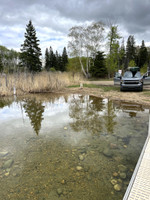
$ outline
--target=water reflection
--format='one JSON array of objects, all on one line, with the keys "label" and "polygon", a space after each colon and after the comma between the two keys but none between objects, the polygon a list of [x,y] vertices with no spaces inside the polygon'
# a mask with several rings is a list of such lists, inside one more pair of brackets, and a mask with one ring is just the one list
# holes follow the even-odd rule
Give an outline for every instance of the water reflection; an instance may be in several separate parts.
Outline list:
[{"label": "water reflection", "polygon": [[1,109],[6,106],[10,106],[12,104],[13,100],[13,99],[4,98],[0,98],[0,109]]},{"label": "water reflection", "polygon": [[75,98],[74,96],[70,103],[69,110],[69,115],[73,120],[70,124],[70,125],[74,130],[80,132],[78,131],[86,130],[90,131],[95,134],[96,134],[102,130],[102,122],[101,118],[102,118],[99,113],[103,108],[104,106],[102,98],[101,100],[100,98],[98,102],[97,99],[98,98],[86,96],[79,96],[79,98]]},{"label": "water reflection", "polygon": [[38,135],[41,128],[41,125],[43,118],[44,120],[43,115],[45,106],[42,105],[42,102],[39,101],[38,103],[36,100],[37,99],[26,99],[25,101],[24,99],[23,106],[24,110],[25,108],[25,112],[29,118],[31,123],[31,125],[33,128],[36,134]]},{"label": "water reflection", "polygon": [[114,128],[116,124],[115,117],[116,119],[115,109],[113,105],[113,102],[110,100],[108,100],[108,102],[106,106],[104,117],[104,121],[106,122],[104,122],[107,132],[110,133],[114,133]]},{"label": "water reflection", "polygon": [[[56,95],[35,95],[28,97],[18,98],[8,107],[10,101],[6,101],[2,102],[3,108],[0,109],[0,125],[1,129],[0,136],[0,183],[1,187],[0,194],[0,199],[15,200],[32,199],[55,200],[59,199],[64,200],[68,199],[75,200],[89,200],[94,199],[105,200],[121,200],[126,189],[137,161],[147,135],[148,115],[148,110],[136,105],[121,104],[108,100],[86,95]],[[7,121],[1,119],[7,115]],[[22,115],[24,119],[22,122]]]},{"label": "water reflection", "polygon": [[76,131],[86,130],[90,131],[94,134],[99,134],[105,131],[105,134],[109,133],[113,133],[116,123],[115,119],[116,117],[115,110],[113,104],[113,102],[109,100],[108,101],[103,99],[92,96],[81,96],[78,98],[73,98],[70,104],[69,109],[69,115],[73,120],[72,124],[70,122],[71,127]]}]

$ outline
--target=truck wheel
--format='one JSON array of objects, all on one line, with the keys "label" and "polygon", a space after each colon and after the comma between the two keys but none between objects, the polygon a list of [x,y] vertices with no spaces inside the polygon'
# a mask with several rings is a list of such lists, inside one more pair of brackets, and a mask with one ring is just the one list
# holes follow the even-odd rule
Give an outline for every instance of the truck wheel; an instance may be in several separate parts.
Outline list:
[{"label": "truck wheel", "polygon": [[140,89],[141,93],[143,90],[143,84]]}]

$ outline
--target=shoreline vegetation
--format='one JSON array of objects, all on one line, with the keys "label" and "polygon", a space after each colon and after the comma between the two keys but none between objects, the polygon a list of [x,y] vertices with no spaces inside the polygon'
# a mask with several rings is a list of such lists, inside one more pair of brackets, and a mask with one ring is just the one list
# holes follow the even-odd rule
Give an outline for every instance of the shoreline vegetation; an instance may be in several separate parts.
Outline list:
[{"label": "shoreline vegetation", "polygon": [[79,84],[83,79],[82,75],[80,74],[72,75],[72,73],[62,72],[64,73],[58,72],[46,72],[34,73],[30,73],[22,72],[24,73],[5,74],[1,74],[0,77],[0,96],[11,96],[15,94],[17,96],[30,93],[39,93],[56,92],[61,90],[70,85],[74,84]]},{"label": "shoreline vegetation", "polygon": [[79,73],[74,74],[67,72],[47,72],[33,73],[35,74],[23,72],[21,73],[7,74],[0,74],[0,97],[10,97],[15,94],[17,97],[25,95],[35,94],[37,93],[41,94],[48,93],[66,93],[89,95],[97,96],[98,97],[112,99],[110,100],[129,102],[140,104],[150,107],[150,89],[144,89],[143,92],[120,92],[120,88],[112,85],[102,85],[104,80],[96,80],[97,84],[92,84],[92,81],[88,81],[86,84],[86,79]]}]

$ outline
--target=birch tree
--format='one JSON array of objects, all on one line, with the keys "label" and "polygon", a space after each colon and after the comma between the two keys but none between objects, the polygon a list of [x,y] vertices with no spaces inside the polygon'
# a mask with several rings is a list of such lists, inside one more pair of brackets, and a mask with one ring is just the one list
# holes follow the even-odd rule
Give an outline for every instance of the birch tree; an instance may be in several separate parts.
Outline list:
[{"label": "birch tree", "polygon": [[[75,26],[70,29],[69,32],[68,36],[70,40],[69,39],[68,47],[70,51],[70,55],[74,57],[78,57],[80,63],[81,69],[84,75],[88,78],[89,76],[89,71],[91,64],[91,58],[95,57],[96,53],[97,52],[99,51],[102,44],[102,42],[104,38],[104,24],[101,22],[96,22],[98,23],[93,23],[89,25],[85,26]],[[82,60],[82,56],[86,58],[86,66],[84,67]]]}]

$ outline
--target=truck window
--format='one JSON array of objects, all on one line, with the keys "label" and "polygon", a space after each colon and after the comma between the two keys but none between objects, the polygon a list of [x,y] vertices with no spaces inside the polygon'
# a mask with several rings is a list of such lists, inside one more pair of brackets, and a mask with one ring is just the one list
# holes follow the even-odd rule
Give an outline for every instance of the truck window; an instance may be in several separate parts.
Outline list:
[{"label": "truck window", "polygon": [[133,76],[132,72],[130,71],[126,71],[124,74],[124,78],[132,78]]}]

